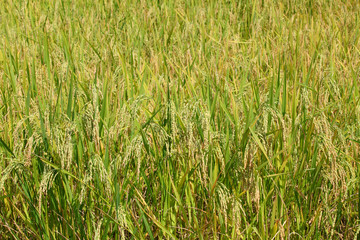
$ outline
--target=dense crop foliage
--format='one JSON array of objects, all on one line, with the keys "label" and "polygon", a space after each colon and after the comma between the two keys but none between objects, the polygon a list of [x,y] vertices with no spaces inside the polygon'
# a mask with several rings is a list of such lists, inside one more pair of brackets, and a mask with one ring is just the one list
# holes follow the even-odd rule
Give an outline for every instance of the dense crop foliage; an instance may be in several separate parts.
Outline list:
[{"label": "dense crop foliage", "polygon": [[170,1],[130,0],[53,0],[3,0],[0,4],[0,239],[270,239],[354,239],[360,230],[359,217],[360,71],[360,5],[358,1],[324,0],[281,0],[277,1],[257,0]]}]

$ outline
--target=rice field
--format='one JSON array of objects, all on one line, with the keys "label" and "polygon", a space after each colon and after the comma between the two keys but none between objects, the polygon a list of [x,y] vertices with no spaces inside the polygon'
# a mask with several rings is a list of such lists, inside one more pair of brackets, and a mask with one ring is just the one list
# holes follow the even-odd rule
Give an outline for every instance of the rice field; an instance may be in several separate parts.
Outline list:
[{"label": "rice field", "polygon": [[52,0],[2,0],[0,7],[0,239],[224,239],[360,239],[359,163],[360,157],[360,2],[353,0],[205,0]]}]

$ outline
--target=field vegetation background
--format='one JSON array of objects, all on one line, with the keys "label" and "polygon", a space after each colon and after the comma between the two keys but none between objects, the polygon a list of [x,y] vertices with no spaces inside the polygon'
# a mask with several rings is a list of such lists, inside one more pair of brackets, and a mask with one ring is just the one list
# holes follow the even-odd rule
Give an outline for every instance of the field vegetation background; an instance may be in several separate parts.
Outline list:
[{"label": "field vegetation background", "polygon": [[359,219],[360,69],[360,8],[357,0],[278,0],[208,0],[155,1],[145,0],[64,0],[44,1],[2,0],[0,7],[0,239],[355,239],[360,231]]}]

